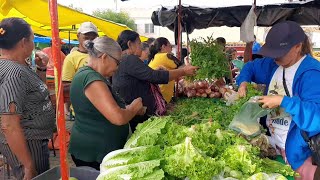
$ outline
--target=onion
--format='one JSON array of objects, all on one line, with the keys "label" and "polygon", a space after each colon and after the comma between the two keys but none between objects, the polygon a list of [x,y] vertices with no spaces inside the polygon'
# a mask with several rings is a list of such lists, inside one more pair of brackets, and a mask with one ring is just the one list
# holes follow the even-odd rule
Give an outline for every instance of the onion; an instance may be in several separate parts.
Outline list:
[{"label": "onion", "polygon": [[195,87],[194,83],[191,83],[187,86],[191,89],[194,89]]},{"label": "onion", "polygon": [[205,84],[201,81],[199,82],[198,83],[198,84],[200,88],[204,88],[205,86]]},{"label": "onion", "polygon": [[191,90],[190,92],[194,98],[195,95],[196,97],[196,91],[195,90]]},{"label": "onion", "polygon": [[203,81],[204,88],[208,88],[209,87],[209,83],[207,81]]},{"label": "onion", "polygon": [[205,90],[203,89],[197,89],[197,93],[198,92],[201,94],[205,93]]},{"label": "onion", "polygon": [[197,92],[196,95],[197,97],[201,97],[201,94]]},{"label": "onion", "polygon": [[187,94],[188,99],[189,98],[194,97],[194,95],[189,91]]},{"label": "onion", "polygon": [[208,94],[211,94],[212,90],[211,89],[207,89],[204,91]]},{"label": "onion", "polygon": [[214,92],[215,97],[217,98],[221,98],[222,96],[223,95],[219,92]]},{"label": "onion", "polygon": [[207,94],[205,93],[204,92],[201,96],[205,98],[207,97]]},{"label": "onion", "polygon": [[213,92],[208,96],[211,98],[215,98],[215,92]]},{"label": "onion", "polygon": [[195,82],[195,89],[200,89],[201,87],[199,83]]},{"label": "onion", "polygon": [[223,88],[219,88],[219,92],[223,95],[227,92],[227,89],[222,87]]},{"label": "onion", "polygon": [[180,81],[178,82],[180,85],[184,85],[184,79],[180,79],[182,80],[178,80]]}]

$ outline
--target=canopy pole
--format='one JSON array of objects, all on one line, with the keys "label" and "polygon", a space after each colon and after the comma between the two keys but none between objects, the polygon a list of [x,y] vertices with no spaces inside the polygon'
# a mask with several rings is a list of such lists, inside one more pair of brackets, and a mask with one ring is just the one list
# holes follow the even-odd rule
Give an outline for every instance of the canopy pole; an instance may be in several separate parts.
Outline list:
[{"label": "canopy pole", "polygon": [[[178,13],[178,36],[177,47],[178,45],[177,53],[177,57],[180,61],[184,61],[181,59],[182,55],[182,33],[181,20],[182,22],[181,17],[182,9],[181,4],[181,0],[179,0]],[[177,78],[176,82],[175,97],[178,97],[178,93],[179,85],[178,81],[179,81]]]},{"label": "canopy pole", "polygon": [[66,137],[66,131],[64,111],[64,100],[62,84],[61,77],[62,65],[60,53],[60,43],[58,23],[58,21],[57,0],[49,0],[49,8],[51,20],[52,38],[52,53],[54,61],[54,65],[56,69],[57,75],[56,74],[57,79],[55,82],[56,89],[58,89],[56,93],[57,95],[57,103],[56,101],[57,107],[56,118],[58,119],[57,124],[58,133],[60,149],[60,156],[61,172],[62,180],[68,180],[69,178],[69,170],[67,162],[67,158]]}]

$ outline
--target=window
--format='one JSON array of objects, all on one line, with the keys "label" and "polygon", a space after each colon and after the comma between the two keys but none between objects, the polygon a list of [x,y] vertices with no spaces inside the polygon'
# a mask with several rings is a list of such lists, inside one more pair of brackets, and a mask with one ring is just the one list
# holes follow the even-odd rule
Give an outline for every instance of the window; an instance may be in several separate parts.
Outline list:
[{"label": "window", "polygon": [[152,24],[145,24],[145,33],[154,33],[154,25]]}]

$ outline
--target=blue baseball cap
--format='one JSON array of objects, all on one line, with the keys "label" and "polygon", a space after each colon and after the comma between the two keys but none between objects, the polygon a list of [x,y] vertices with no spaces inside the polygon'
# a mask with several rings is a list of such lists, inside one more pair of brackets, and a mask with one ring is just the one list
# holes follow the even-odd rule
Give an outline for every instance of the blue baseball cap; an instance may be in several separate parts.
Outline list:
[{"label": "blue baseball cap", "polygon": [[291,49],[294,46],[304,41],[306,37],[306,35],[302,28],[301,29],[300,25],[295,22],[291,21],[286,21],[274,25],[270,30],[266,38],[266,43],[263,45],[258,53],[259,54],[265,57],[276,58],[282,57],[288,53]]}]

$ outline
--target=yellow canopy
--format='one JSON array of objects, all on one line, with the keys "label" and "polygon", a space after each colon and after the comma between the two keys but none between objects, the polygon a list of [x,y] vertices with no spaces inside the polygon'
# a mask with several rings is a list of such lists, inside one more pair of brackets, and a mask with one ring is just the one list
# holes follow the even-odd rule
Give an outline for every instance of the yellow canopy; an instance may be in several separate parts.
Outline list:
[{"label": "yellow canopy", "polygon": [[[22,18],[28,22],[31,26],[34,32],[41,35],[51,37],[51,23],[50,18],[49,5],[47,0],[0,0],[0,21],[4,18],[13,17],[17,17]],[[131,30],[127,26],[110,21],[102,19],[83,13],[61,5],[58,5],[58,14],[59,28],[60,32],[59,34],[61,39],[68,39],[70,35],[70,39],[75,40],[77,39],[77,30],[81,23],[89,21],[93,23],[98,27],[100,36],[106,35],[111,38],[116,39],[120,33],[124,30]],[[141,37],[142,42],[148,39],[145,37]]]}]

